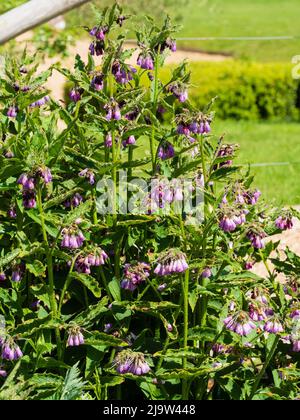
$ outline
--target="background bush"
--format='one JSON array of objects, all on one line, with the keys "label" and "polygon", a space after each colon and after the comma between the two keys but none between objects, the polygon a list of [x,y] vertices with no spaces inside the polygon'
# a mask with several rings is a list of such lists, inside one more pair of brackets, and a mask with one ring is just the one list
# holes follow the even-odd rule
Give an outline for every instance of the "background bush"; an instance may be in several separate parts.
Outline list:
[{"label": "background bush", "polygon": [[[294,120],[299,118],[298,82],[292,79],[290,65],[278,63],[253,63],[229,60],[229,61],[217,63],[201,62],[190,63],[189,67],[192,73],[191,78],[190,99],[197,108],[202,109],[210,102],[211,98],[218,96],[214,109],[215,109],[218,117],[222,119],[230,118],[252,120],[264,119],[277,120]],[[170,67],[164,70],[163,76],[167,76],[170,71]]]}]

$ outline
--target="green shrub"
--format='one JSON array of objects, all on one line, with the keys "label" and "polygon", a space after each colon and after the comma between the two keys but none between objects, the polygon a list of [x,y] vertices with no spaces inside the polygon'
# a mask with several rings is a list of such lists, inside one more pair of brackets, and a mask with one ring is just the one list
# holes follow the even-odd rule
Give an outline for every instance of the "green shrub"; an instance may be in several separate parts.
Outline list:
[{"label": "green shrub", "polygon": [[[190,98],[194,105],[201,109],[210,101],[212,97],[219,97],[215,103],[215,107],[218,117],[223,119],[230,118],[252,120],[262,119],[279,120],[294,120],[299,118],[298,92],[298,82],[292,79],[290,66],[285,64],[271,63],[266,64],[262,63],[254,63],[235,61],[232,60],[224,62],[216,63],[200,62],[190,63],[189,67],[192,73],[191,81],[192,85],[190,89]],[[170,66],[162,76],[168,77],[170,70]]]}]

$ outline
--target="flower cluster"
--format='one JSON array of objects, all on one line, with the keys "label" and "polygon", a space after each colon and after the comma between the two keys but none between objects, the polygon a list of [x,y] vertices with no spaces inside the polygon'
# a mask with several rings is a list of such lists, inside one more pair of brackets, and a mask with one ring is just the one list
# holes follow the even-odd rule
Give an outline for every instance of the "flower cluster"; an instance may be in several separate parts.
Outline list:
[{"label": "flower cluster", "polygon": [[67,200],[63,203],[65,208],[73,208],[77,207],[83,202],[83,198],[79,193],[75,193],[75,194],[71,199]]},{"label": "flower cluster", "polygon": [[22,264],[14,264],[12,268],[11,281],[17,283],[21,281],[25,271],[25,265],[21,263]]},{"label": "flower cluster", "polygon": [[141,67],[142,69],[147,70],[153,70],[154,68],[154,63],[153,58],[151,54],[145,51],[139,54],[137,61],[137,65]]},{"label": "flower cluster", "polygon": [[121,286],[122,288],[127,290],[134,291],[138,286],[140,284],[146,281],[150,274],[150,265],[144,262],[139,262],[135,264],[125,264],[123,272],[123,278],[121,282]]},{"label": "flower cluster", "polygon": [[91,81],[91,87],[97,91],[99,91],[103,90],[104,86],[104,75],[102,73],[98,73],[94,75]]},{"label": "flower cluster", "polygon": [[121,118],[121,113],[119,105],[112,97],[111,99],[108,103],[104,105],[104,108],[106,112],[106,119],[107,121],[114,120],[120,120]]},{"label": "flower cluster", "polygon": [[247,233],[247,236],[250,241],[252,246],[257,249],[261,249],[264,248],[265,244],[264,243],[264,238],[266,237],[266,233],[260,229],[259,229],[256,227],[252,228],[250,228]]},{"label": "flower cluster", "polygon": [[20,348],[14,341],[12,338],[9,338],[0,343],[2,347],[1,358],[4,360],[12,361],[17,360],[23,356],[23,354]]},{"label": "flower cluster", "polygon": [[47,95],[30,104],[30,108],[35,108],[40,107],[44,105],[50,101],[50,97]]},{"label": "flower cluster", "polygon": [[[95,175],[93,171],[87,168],[86,168],[79,172],[79,176],[87,179],[90,185],[94,185],[95,183]],[[82,198],[80,195],[81,200],[82,202]],[[75,207],[77,206],[72,206]]]},{"label": "flower cluster", "polygon": [[144,357],[143,353],[138,352],[134,352],[130,350],[124,350],[119,352],[115,358],[113,364],[116,368],[116,371],[121,374],[131,373],[138,376],[146,374],[150,371],[150,368]]},{"label": "flower cluster", "polygon": [[168,87],[168,91],[172,93],[179,101],[179,102],[184,103],[188,98],[188,92],[186,86],[179,83],[173,83]]},{"label": "flower cluster", "polygon": [[36,187],[39,180],[43,180],[44,184],[49,184],[52,180],[52,175],[50,169],[46,167],[39,167],[31,173],[25,173],[21,174],[17,181],[18,184],[22,186],[22,192],[23,204],[24,208],[30,209],[36,207]]},{"label": "flower cluster", "polygon": [[152,184],[150,193],[145,195],[147,196],[144,199],[144,206],[147,210],[149,214],[155,213],[159,209],[164,209],[168,205],[178,202],[182,202],[184,197],[183,190],[180,180],[175,179],[170,182],[163,178],[157,178],[152,180]]},{"label": "flower cluster", "polygon": [[[221,161],[217,167],[229,166],[233,163],[232,158],[234,154],[235,150],[235,145],[226,144],[222,144],[217,153],[217,157],[220,158],[222,158],[222,162]],[[225,158],[229,158],[225,160],[223,160]]]},{"label": "flower cluster", "polygon": [[281,230],[288,230],[293,228],[293,226],[292,215],[289,213],[285,213],[287,214],[281,215],[276,219],[275,224],[276,227]]},{"label": "flower cluster", "polygon": [[189,137],[194,134],[198,135],[209,134],[211,130],[211,123],[212,119],[209,117],[202,114],[197,115],[194,117],[188,117],[184,114],[185,115],[180,115],[176,118],[177,128],[177,133],[184,136]]},{"label": "flower cluster", "polygon": [[89,51],[91,55],[101,56],[104,54],[105,46],[105,37],[108,32],[109,28],[106,26],[100,27],[94,26],[89,32],[89,34],[93,37],[93,41],[91,42],[89,47]]},{"label": "flower cluster", "polygon": [[185,272],[188,268],[187,258],[184,253],[177,249],[170,249],[160,255],[157,260],[157,264],[154,273],[160,276],[165,276],[173,274],[179,274]]},{"label": "flower cluster", "polygon": [[79,346],[83,344],[84,344],[84,337],[79,327],[76,326],[71,328],[68,333],[67,346],[70,347]]},{"label": "flower cluster", "polygon": [[7,117],[12,118],[16,118],[19,110],[17,106],[13,105],[9,107],[7,111]]},{"label": "flower cluster", "polygon": [[89,274],[91,273],[91,267],[98,267],[105,264],[105,263],[108,258],[108,256],[104,250],[100,248],[96,248],[98,249],[94,250],[87,255],[85,256],[80,256],[76,259],[75,266],[76,271],[80,273]]},{"label": "flower cluster", "polygon": [[252,322],[247,312],[243,311],[238,311],[235,315],[231,315],[224,319],[224,324],[226,328],[242,336],[247,336],[252,330],[256,329],[256,325]]},{"label": "flower cluster", "polygon": [[124,64],[121,63],[117,60],[113,63],[112,68],[112,73],[117,83],[124,84],[125,84],[133,80],[133,76],[137,71],[134,67]]},{"label": "flower cluster", "polygon": [[[221,209],[219,212],[219,227],[225,232],[231,232],[235,231],[238,226],[243,225],[246,221],[246,217],[247,211],[244,210],[246,209],[242,209],[238,206],[232,207],[234,206],[227,205],[229,206],[221,204]],[[223,203],[227,204],[226,203],[226,197],[223,197]]]},{"label": "flower cluster", "polygon": [[219,223],[219,227],[225,232],[234,232],[237,227],[238,226],[246,222],[246,219],[245,214],[241,213],[240,215],[224,215],[221,219]]},{"label": "flower cluster", "polygon": [[126,139],[125,138],[122,142],[123,147],[130,146],[134,145],[136,142],[135,136],[133,135],[128,136]]},{"label": "flower cluster", "polygon": [[159,146],[157,155],[159,159],[164,160],[166,160],[174,157],[175,155],[175,151],[173,145],[169,142],[164,142]]},{"label": "flower cluster", "polygon": [[283,326],[278,317],[274,314],[274,310],[270,306],[270,298],[266,293],[266,291],[256,287],[255,289],[250,291],[244,295],[248,300],[249,313],[241,311],[229,316],[223,321],[227,329],[231,330],[242,336],[246,336],[250,333],[252,329],[256,329],[256,322],[257,326],[263,329],[263,331],[274,334],[282,333],[284,331]]},{"label": "flower cluster", "polygon": [[[253,191],[250,190],[246,191],[244,191],[242,197],[243,197],[242,201],[249,205],[255,205],[258,201],[258,200],[261,195],[261,191],[260,191],[257,189]],[[240,198],[241,200],[241,197]]]},{"label": "flower cluster", "polygon": [[80,248],[83,244],[85,240],[85,238],[83,234],[79,229],[78,225],[74,223],[74,225],[68,228],[64,228],[62,231],[62,235],[63,237],[61,242],[61,246],[62,248],[75,249]]}]

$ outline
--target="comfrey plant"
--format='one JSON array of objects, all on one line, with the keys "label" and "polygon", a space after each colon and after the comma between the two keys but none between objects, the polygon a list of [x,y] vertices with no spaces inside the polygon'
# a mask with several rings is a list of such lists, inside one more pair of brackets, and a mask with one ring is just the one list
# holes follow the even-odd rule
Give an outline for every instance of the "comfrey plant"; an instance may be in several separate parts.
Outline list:
[{"label": "comfrey plant", "polygon": [[[1,232],[0,241],[0,310],[6,321],[5,331],[0,329],[1,349],[0,380],[5,388],[11,386],[27,386],[27,396],[32,399],[55,398],[66,374],[66,367],[76,363],[85,382],[86,397],[97,399],[293,399],[300,394],[297,382],[300,345],[299,258],[287,250],[285,261],[274,252],[278,246],[269,237],[293,226],[294,210],[275,211],[265,204],[259,191],[251,187],[251,176],[233,163],[238,146],[228,144],[214,132],[212,103],[205,109],[196,109],[189,103],[188,94],[190,77],[186,62],[171,70],[167,81],[159,78],[166,56],[176,50],[175,29],[168,18],[160,28],[147,18],[137,35],[137,63],[133,66],[129,61],[136,49],[123,50],[124,36],[119,32],[129,21],[117,4],[98,15],[98,23],[87,28],[87,61],[76,55],[74,72],[59,68],[71,86],[67,106],[55,102],[43,86],[53,69],[36,76],[37,64],[24,54],[19,61],[8,59],[1,82],[0,157]],[[268,271],[265,277],[256,276],[250,268],[262,261]],[[276,277],[279,272],[287,274],[283,282]]]}]

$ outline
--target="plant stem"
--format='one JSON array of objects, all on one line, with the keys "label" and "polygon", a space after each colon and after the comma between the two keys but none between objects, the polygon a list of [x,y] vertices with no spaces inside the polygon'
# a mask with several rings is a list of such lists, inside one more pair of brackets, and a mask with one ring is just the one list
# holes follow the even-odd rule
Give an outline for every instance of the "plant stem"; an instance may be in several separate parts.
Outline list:
[{"label": "plant stem", "polygon": [[113,166],[112,170],[113,190],[112,195],[113,193],[112,200],[112,209],[114,225],[116,224],[116,204],[117,196],[116,192],[117,184],[117,179],[116,160],[116,152],[115,135],[115,131],[113,128],[112,133],[112,160]]},{"label": "plant stem", "polygon": [[[178,307],[174,315],[174,321],[175,323],[177,319],[181,310],[183,300],[183,296],[184,295],[180,294],[180,298],[179,302]],[[164,360],[164,355],[160,356],[159,360],[157,364],[156,370],[159,370],[161,367]],[[169,346],[170,340],[169,336],[168,336],[164,344],[164,346],[162,352],[165,352]]]},{"label": "plant stem", "polygon": [[280,337],[277,335],[274,340],[274,342],[267,357],[262,369],[261,370],[257,377],[256,381],[255,381],[251,391],[250,398],[248,399],[252,400],[256,392],[260,382],[265,373],[265,372],[271,361],[273,357],[277,347]]},{"label": "plant stem", "polygon": [[130,180],[132,177],[132,170],[131,163],[133,159],[133,147],[129,146],[128,149],[128,179]]},{"label": "plant stem", "polygon": [[47,266],[48,270],[49,292],[49,298],[51,306],[52,315],[55,319],[57,315],[57,306],[55,298],[54,282],[53,271],[53,266],[51,250],[49,249],[49,245],[45,225],[45,221],[42,203],[42,199],[41,188],[38,184],[37,191],[37,202],[41,221],[42,233],[44,242],[46,249]]},{"label": "plant stem", "polygon": [[204,140],[203,135],[201,135],[200,148],[202,163],[202,170],[204,181],[204,191],[206,186],[207,181],[206,172],[205,160],[204,149]]},{"label": "plant stem", "polygon": [[[157,108],[158,94],[158,81],[159,61],[159,57],[160,51],[158,51],[155,58],[154,76],[153,85],[153,107],[152,109],[153,115],[156,115]],[[152,124],[152,131],[150,139],[150,149],[151,153],[152,169],[152,175],[154,175],[156,170],[156,161],[155,144],[154,146],[155,138],[155,127],[153,123]]]},{"label": "plant stem", "polygon": [[[182,280],[183,307],[184,320],[183,343],[184,350],[187,348],[188,342],[189,313],[189,269],[187,269]],[[180,217],[180,224],[184,246],[184,250],[187,254],[187,240],[184,223],[182,217]],[[182,397],[183,401],[188,399],[188,389],[189,389],[187,380],[183,380],[182,385]],[[183,357],[182,364],[184,370],[187,366],[187,358]]]},{"label": "plant stem", "polygon": [[114,299],[113,298],[109,289],[107,281],[102,267],[100,267],[102,266],[98,267],[99,272],[101,277],[106,291],[111,301],[112,303]]},{"label": "plant stem", "polygon": [[[49,246],[45,224],[44,211],[43,213],[42,196],[41,187],[39,184],[37,187],[37,203],[39,211],[41,221],[42,233],[45,246],[46,250],[46,254],[48,277],[48,283],[49,281],[48,290],[48,295],[50,303],[52,315],[52,318],[57,319],[57,305],[55,295],[54,277],[53,272],[53,268],[52,251]],[[55,331],[57,345],[58,355],[59,361],[61,357],[61,343],[60,332],[58,328],[56,328]]]},{"label": "plant stem", "polygon": [[97,208],[96,199],[97,199],[96,188],[93,188],[92,191],[93,207],[93,215],[92,213],[93,220],[93,224],[96,225],[98,224]]},{"label": "plant stem", "polygon": [[77,258],[80,253],[77,253],[73,259],[65,282],[61,294],[59,302],[58,311],[59,316],[60,316],[64,298],[67,290],[71,283],[72,279],[71,274],[73,271],[75,263]]},{"label": "plant stem", "polygon": [[[189,320],[188,316],[189,304],[188,300],[189,288],[189,269],[187,269],[185,273],[184,278],[182,281],[183,302],[184,320],[183,346],[185,351],[187,349],[188,341],[188,329],[189,323],[188,325]],[[188,382],[187,380],[183,380],[182,385],[182,397],[183,401],[188,399]],[[186,369],[187,365],[187,359],[188,358],[184,357],[182,363],[183,369]]]}]

